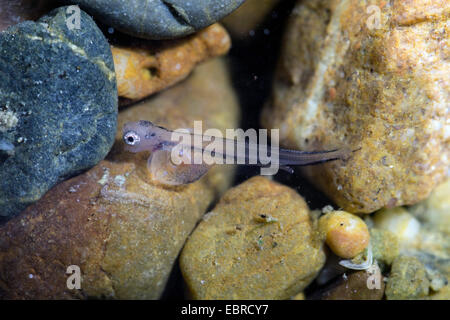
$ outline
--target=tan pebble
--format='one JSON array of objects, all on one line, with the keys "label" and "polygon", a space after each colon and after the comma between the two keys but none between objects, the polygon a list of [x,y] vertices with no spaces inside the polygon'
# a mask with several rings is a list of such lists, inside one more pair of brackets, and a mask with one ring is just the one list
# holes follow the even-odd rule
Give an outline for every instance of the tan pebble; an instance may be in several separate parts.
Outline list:
[{"label": "tan pebble", "polygon": [[357,216],[343,211],[333,211],[321,217],[319,221],[319,227],[320,231],[326,238],[326,243],[335,254],[343,258],[349,259],[354,257],[363,251],[369,245],[370,235],[367,226],[363,220]]}]

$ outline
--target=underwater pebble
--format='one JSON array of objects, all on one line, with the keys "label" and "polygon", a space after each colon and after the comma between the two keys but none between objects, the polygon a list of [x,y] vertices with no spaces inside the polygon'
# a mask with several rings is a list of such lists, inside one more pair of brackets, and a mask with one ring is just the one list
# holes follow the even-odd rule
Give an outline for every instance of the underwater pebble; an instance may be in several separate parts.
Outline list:
[{"label": "underwater pebble", "polygon": [[77,4],[84,9],[109,26],[130,35],[142,38],[155,40],[176,38],[187,35],[204,28],[218,21],[240,6],[246,0],[192,0],[188,1],[182,0],[60,0],[61,2],[69,4]]},{"label": "underwater pebble", "polygon": [[[186,243],[180,258],[180,266],[189,293],[188,297],[194,299],[288,299],[300,292],[314,279],[324,264],[325,258],[322,241],[315,236],[308,206],[301,196],[294,190],[258,175],[227,191],[213,210],[214,214],[201,221]],[[201,280],[205,281],[203,285],[199,285]]]},{"label": "underwater pebble", "polygon": [[19,212],[38,199],[56,183],[93,166],[105,157],[113,144],[116,128],[118,102],[113,61],[108,43],[90,16],[82,11],[80,20],[84,28],[69,30],[66,24],[66,7],[55,10],[35,22],[27,21],[11,27],[0,34],[0,73],[2,77],[0,84],[0,115],[2,127],[0,131],[0,140],[14,145],[14,155],[5,155],[0,152],[0,216],[10,216]]},{"label": "underwater pebble", "polygon": [[364,221],[359,217],[344,211],[333,211],[320,217],[319,222],[319,231],[325,236],[327,244],[335,254],[343,258],[353,258],[363,251],[368,246],[370,239],[369,231]]},{"label": "underwater pebble", "polygon": [[390,209],[384,209],[377,212],[373,218],[374,225],[376,228],[389,231],[396,235],[399,240],[400,244],[404,246],[418,241],[419,239],[420,226],[420,222],[409,213],[405,208],[401,207]]},{"label": "underwater pebble", "polygon": [[388,300],[394,300],[417,299],[425,298],[429,292],[430,283],[427,277],[424,265],[415,257],[403,256],[399,256],[394,260],[390,275],[389,275],[385,293]]},{"label": "underwater pebble", "polygon": [[448,56],[450,25],[449,20],[450,0],[370,1],[370,5],[381,8],[379,24],[372,23],[368,1],[352,0],[309,0],[297,2],[286,28],[281,56],[273,88],[273,94],[262,115],[263,126],[269,129],[280,128],[280,143],[301,150],[326,150],[345,147],[357,149],[348,161],[335,161],[302,169],[303,173],[342,209],[352,213],[371,213],[380,209],[415,204],[424,199],[446,178],[450,162],[450,66]]}]

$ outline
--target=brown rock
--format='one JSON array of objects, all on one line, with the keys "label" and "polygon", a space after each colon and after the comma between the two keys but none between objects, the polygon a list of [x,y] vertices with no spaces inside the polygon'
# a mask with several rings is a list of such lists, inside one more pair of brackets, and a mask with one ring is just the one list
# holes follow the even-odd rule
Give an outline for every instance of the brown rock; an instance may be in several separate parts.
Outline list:
[{"label": "brown rock", "polygon": [[187,242],[180,257],[180,266],[191,298],[196,299],[287,299],[302,291],[315,277],[325,262],[325,255],[323,249],[323,242],[316,237],[305,201],[292,189],[259,176],[249,180],[227,192],[216,207],[204,217]]},{"label": "brown rock", "polygon": [[[44,197],[21,214],[0,227],[0,297],[12,299],[49,299],[86,298],[151,299],[160,298],[175,260],[187,237],[209,205],[230,183],[231,173],[224,167],[213,168],[203,179],[186,186],[171,188],[153,184],[147,175],[146,166],[147,155],[124,153],[120,129],[115,146],[109,158],[84,174],[64,182],[51,189]],[[145,103],[128,109],[119,115],[119,128],[127,121],[145,119],[168,126],[188,125],[195,119],[204,120],[207,125],[222,129],[237,126],[237,100],[231,89],[228,75],[223,62],[216,60],[200,66],[188,80]],[[66,285],[66,270],[69,265],[78,265],[82,273],[81,290],[69,290]]]},{"label": "brown rock", "polygon": [[373,267],[376,271],[372,272],[366,271],[360,271],[351,273],[351,274],[342,276],[332,287],[323,294],[322,299],[327,300],[380,300],[384,297],[385,284],[379,268],[375,265]]},{"label": "brown rock", "polygon": [[450,2],[446,0],[428,1],[421,0],[397,1],[391,5],[382,0],[371,1],[371,8],[364,2],[356,0],[313,0],[299,2],[293,11],[284,42],[284,48],[274,88],[273,98],[263,117],[264,126],[271,128],[280,128],[281,143],[286,146],[303,150],[331,149],[342,146],[361,148],[346,162],[337,161],[305,169],[305,173],[344,210],[351,212],[369,213],[381,208],[416,203],[425,198],[444,178],[450,164],[449,128],[450,78],[450,65],[447,58],[450,46],[449,28]]},{"label": "brown rock", "polygon": [[215,24],[193,35],[180,40],[153,42],[141,42],[137,45],[125,47],[119,46],[112,46],[112,50],[117,78],[119,96],[125,98],[133,100],[139,100],[173,85],[178,82],[187,77],[197,64],[198,64],[214,57],[226,54],[231,46],[231,41],[227,32],[220,24]]},{"label": "brown rock", "polygon": [[259,24],[263,22],[265,18],[271,11],[281,0],[246,0],[238,9],[228,16],[221,21],[234,37],[240,38],[244,38],[248,36],[250,31],[258,27]]}]

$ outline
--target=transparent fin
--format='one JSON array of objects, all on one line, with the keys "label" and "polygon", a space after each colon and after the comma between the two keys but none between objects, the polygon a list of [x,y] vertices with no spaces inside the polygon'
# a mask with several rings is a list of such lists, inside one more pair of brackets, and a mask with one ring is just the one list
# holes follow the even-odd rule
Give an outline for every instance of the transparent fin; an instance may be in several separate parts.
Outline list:
[{"label": "transparent fin", "polygon": [[152,153],[148,160],[147,166],[154,180],[163,184],[176,186],[179,185],[189,184],[198,180],[207,173],[211,166],[204,164],[186,164],[182,163],[178,165],[174,164],[171,159],[171,152],[166,150],[159,150]]}]

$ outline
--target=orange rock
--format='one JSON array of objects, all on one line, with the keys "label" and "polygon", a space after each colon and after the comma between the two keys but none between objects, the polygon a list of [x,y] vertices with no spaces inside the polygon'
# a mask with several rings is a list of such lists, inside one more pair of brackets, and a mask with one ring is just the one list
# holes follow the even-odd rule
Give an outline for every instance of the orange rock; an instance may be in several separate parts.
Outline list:
[{"label": "orange rock", "polygon": [[387,6],[385,0],[362,1],[356,0],[300,0],[292,12],[285,37],[272,98],[264,112],[263,125],[268,128],[280,128],[280,144],[286,147],[307,151],[332,149],[345,146],[359,149],[347,162],[337,161],[301,169],[309,178],[341,208],[351,213],[371,213],[381,208],[414,204],[426,198],[446,177],[450,163],[450,65],[448,61],[450,42],[449,32],[450,2],[446,0],[418,0],[396,1]]},{"label": "orange rock", "polygon": [[319,221],[319,227],[321,232],[325,235],[327,244],[335,254],[343,258],[353,258],[363,251],[368,246],[370,239],[369,231],[364,221],[360,218],[352,214],[342,211],[333,211],[321,217]]},{"label": "orange rock", "polygon": [[142,46],[128,47],[112,46],[112,50],[117,78],[118,90],[118,96],[133,100],[138,100],[169,87],[187,77],[197,64],[214,57],[227,53],[231,45],[231,41],[228,34],[224,28],[219,24],[215,24],[193,35],[180,40],[168,41],[163,41],[156,44],[154,42]]}]

